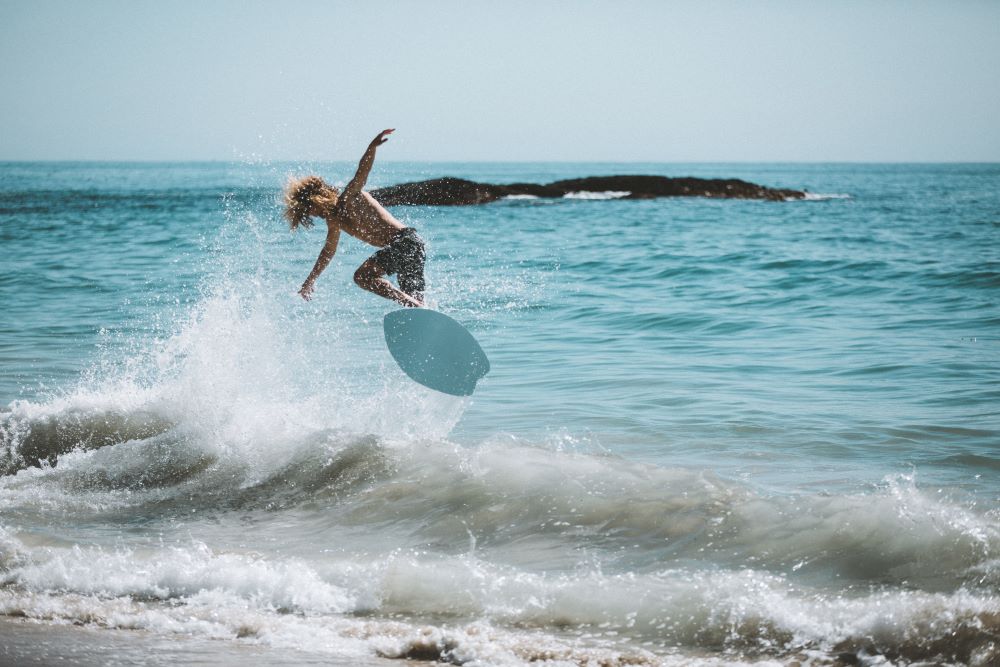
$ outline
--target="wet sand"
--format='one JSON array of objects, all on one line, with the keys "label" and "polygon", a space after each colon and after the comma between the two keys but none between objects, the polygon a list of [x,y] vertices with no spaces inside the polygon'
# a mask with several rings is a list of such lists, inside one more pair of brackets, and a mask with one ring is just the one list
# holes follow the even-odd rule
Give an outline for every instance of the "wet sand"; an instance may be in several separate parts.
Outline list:
[{"label": "wet sand", "polygon": [[64,665],[76,667],[108,667],[140,665],[144,667],[171,666],[200,667],[231,665],[247,667],[324,665],[330,667],[387,667],[400,662],[374,657],[360,664],[355,656],[348,658],[257,646],[237,641],[215,640],[178,635],[170,636],[155,635],[142,631],[121,630],[0,617],[0,667],[8,667]]}]

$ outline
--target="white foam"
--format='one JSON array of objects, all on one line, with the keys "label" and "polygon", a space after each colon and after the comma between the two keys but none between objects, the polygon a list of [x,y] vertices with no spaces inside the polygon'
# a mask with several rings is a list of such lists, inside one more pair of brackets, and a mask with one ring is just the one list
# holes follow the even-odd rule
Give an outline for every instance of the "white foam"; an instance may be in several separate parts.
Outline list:
[{"label": "white foam", "polygon": [[[445,557],[400,552],[365,563],[327,563],[322,570],[295,558],[268,559],[249,554],[217,553],[200,544],[149,550],[53,549],[35,555],[37,560],[6,571],[0,591],[0,613],[118,628],[140,628],[163,634],[182,633],[211,638],[235,639],[317,653],[441,658],[472,665],[522,665],[547,657],[556,664],[583,664],[599,658],[610,664],[663,664],[682,647],[690,649],[727,647],[730,653],[766,651],[789,656],[804,651],[834,652],[844,642],[870,643],[933,657],[934,645],[960,632],[990,636],[1000,600],[966,591],[935,593],[902,590],[836,594],[793,584],[785,577],[748,569],[729,571],[666,569],[650,573],[603,574],[599,569],[563,574],[532,573],[486,562],[473,556]],[[456,625],[423,624],[409,619],[445,614],[456,618]],[[350,615],[364,610],[365,619]]]},{"label": "white foam", "polygon": [[841,199],[852,199],[851,195],[843,193],[819,193],[805,192],[803,197],[789,198],[788,201],[821,201]]},{"label": "white foam", "polygon": [[606,200],[617,199],[629,196],[632,192],[628,191],[578,191],[566,193],[562,198],[569,199],[594,200]]}]

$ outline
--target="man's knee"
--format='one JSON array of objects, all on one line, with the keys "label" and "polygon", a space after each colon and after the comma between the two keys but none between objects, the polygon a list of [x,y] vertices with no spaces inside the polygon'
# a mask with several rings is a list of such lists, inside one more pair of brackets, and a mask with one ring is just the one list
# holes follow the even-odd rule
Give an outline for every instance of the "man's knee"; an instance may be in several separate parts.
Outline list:
[{"label": "man's knee", "polygon": [[371,275],[369,270],[363,265],[354,272],[353,280],[359,287],[364,287],[371,283]]},{"label": "man's knee", "polygon": [[382,273],[379,268],[370,262],[366,261],[354,272],[354,282],[359,286],[365,288],[370,286],[381,277]]}]

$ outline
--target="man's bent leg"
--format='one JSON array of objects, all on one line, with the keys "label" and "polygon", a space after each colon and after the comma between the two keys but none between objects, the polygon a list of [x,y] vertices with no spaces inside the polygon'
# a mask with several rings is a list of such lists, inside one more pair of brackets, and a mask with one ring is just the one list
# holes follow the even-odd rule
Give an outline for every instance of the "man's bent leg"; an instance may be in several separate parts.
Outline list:
[{"label": "man's bent leg", "polygon": [[404,306],[411,307],[418,307],[423,305],[421,301],[412,297],[398,289],[386,278],[387,272],[372,258],[367,259],[355,272],[354,279],[356,284],[366,290],[388,299],[392,300]]}]

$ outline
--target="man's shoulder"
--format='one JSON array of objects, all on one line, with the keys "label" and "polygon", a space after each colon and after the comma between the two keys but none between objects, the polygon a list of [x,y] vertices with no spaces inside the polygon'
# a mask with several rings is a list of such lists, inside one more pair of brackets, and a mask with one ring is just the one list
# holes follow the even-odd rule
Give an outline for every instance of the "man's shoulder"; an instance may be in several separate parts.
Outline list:
[{"label": "man's shoulder", "polygon": [[362,190],[357,193],[345,193],[341,195],[336,206],[336,210],[343,213],[346,208],[352,207],[362,202],[370,200],[374,200],[368,192]]},{"label": "man's shoulder", "polygon": [[334,214],[324,219],[330,232],[343,229],[344,226],[347,221],[339,212],[335,212]]}]

